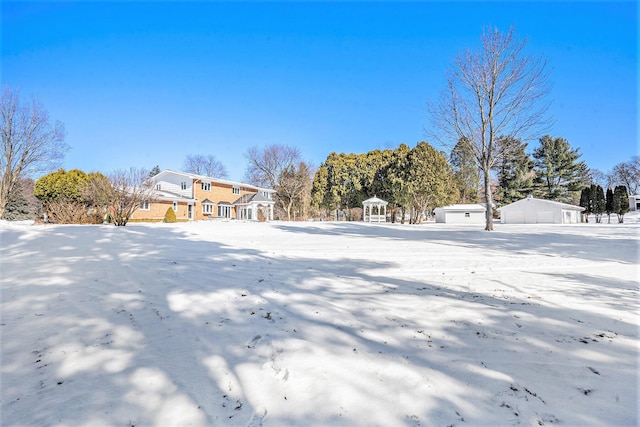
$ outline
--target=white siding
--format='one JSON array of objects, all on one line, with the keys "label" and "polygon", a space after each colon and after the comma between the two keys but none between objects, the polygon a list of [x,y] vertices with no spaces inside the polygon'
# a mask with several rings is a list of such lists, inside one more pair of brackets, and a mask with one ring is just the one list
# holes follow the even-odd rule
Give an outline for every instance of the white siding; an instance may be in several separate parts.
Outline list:
[{"label": "white siding", "polygon": [[[192,189],[192,179],[189,177],[176,174],[165,174],[159,181],[155,181],[154,189],[159,183],[161,187],[161,190],[179,194],[186,197],[192,197],[193,194]],[[186,189],[182,190],[182,182],[186,183]]]},{"label": "white siding", "polygon": [[500,208],[501,218],[502,223],[507,224],[551,224],[574,223],[579,222],[580,214],[580,208],[565,204],[551,201],[532,198],[527,198]]},{"label": "white siding", "polygon": [[435,218],[437,223],[458,224],[485,224],[485,209],[483,206],[475,205],[454,205],[435,209]]}]

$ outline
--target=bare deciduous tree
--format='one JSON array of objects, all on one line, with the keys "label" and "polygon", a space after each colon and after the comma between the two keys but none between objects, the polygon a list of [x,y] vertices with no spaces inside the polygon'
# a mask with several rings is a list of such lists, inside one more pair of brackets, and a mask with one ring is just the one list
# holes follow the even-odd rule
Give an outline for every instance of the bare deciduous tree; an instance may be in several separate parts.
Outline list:
[{"label": "bare deciduous tree", "polygon": [[287,219],[291,221],[293,212],[294,220],[296,216],[294,211],[292,212],[295,207],[300,215],[304,217],[309,208],[312,183],[312,177],[314,173],[304,162],[300,162],[297,166],[291,166],[283,171],[280,176],[278,184],[276,188],[279,200],[287,215]]},{"label": "bare deciduous tree", "polygon": [[187,172],[214,178],[225,178],[228,176],[228,172],[223,164],[217,160],[215,156],[211,155],[203,156],[205,155],[188,155],[184,162],[184,171]]},{"label": "bare deciduous tree", "polygon": [[302,198],[301,193],[309,187],[307,182],[308,168],[301,160],[301,155],[298,148],[278,144],[268,146],[263,149],[252,147],[246,152],[246,157],[249,162],[245,175],[245,179],[252,184],[262,187],[269,187],[276,190],[275,200],[286,214],[288,219],[291,220],[291,208]]},{"label": "bare deciduous tree", "polygon": [[254,185],[276,189],[283,171],[293,167],[301,161],[301,154],[298,148],[282,145],[274,144],[261,149],[254,147],[250,148],[246,153],[246,157],[249,162],[245,175],[247,180]]},{"label": "bare deciduous tree", "polygon": [[623,162],[615,165],[610,175],[611,186],[623,185],[628,188],[629,194],[636,195],[640,189],[640,156],[633,156],[630,162]]},{"label": "bare deciduous tree", "polygon": [[429,106],[435,137],[447,145],[452,141],[457,142],[463,138],[467,140],[483,176],[485,197],[487,205],[485,230],[493,230],[493,216],[490,173],[497,161],[512,149],[508,141],[533,139],[550,124],[545,117],[549,104],[543,101],[550,90],[545,60],[526,55],[524,51],[527,42],[516,38],[514,27],[504,34],[492,27],[483,31],[480,50],[475,51],[469,50],[458,56],[454,62],[448,78],[448,84],[437,103]]},{"label": "bare deciduous tree", "polygon": [[35,99],[28,103],[20,103],[19,92],[8,87],[3,87],[0,102],[0,135],[2,146],[2,151],[0,159],[0,218],[2,216],[10,195],[19,180],[33,174],[55,169],[68,147],[64,142],[64,126],[59,122],[51,123],[47,112]]},{"label": "bare deciduous tree", "polygon": [[109,197],[110,202],[108,210],[111,219],[116,226],[125,226],[133,214],[143,203],[152,201],[153,197],[153,188],[149,185],[147,180],[149,173],[147,170],[134,168],[133,167],[128,170],[116,170],[109,176],[109,180],[111,188],[108,191],[112,192]]}]

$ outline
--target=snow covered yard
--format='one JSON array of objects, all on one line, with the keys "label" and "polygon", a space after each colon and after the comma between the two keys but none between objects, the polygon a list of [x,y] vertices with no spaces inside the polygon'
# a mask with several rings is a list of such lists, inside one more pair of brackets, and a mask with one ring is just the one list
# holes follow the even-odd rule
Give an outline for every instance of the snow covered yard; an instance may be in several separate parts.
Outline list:
[{"label": "snow covered yard", "polygon": [[273,426],[345,425],[367,426],[584,425],[633,426],[638,424],[639,285],[638,280],[638,224],[597,224],[533,226],[498,225],[492,234],[473,226],[340,223],[282,223],[204,222],[183,224],[133,224],[123,228],[108,226],[34,226],[0,223],[1,291],[1,425],[136,426]]}]

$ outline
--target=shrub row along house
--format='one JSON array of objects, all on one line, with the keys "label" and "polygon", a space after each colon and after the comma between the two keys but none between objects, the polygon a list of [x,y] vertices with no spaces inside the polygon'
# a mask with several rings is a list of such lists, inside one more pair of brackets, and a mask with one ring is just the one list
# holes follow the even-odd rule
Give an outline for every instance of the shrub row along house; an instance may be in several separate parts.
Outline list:
[{"label": "shrub row along house", "polygon": [[207,219],[238,219],[264,221],[273,219],[274,196],[275,190],[258,187],[248,184],[171,170],[165,170],[149,179],[149,184],[153,189],[151,200],[142,204],[131,217],[131,221],[162,221],[168,209],[173,209],[178,221],[202,220]]}]

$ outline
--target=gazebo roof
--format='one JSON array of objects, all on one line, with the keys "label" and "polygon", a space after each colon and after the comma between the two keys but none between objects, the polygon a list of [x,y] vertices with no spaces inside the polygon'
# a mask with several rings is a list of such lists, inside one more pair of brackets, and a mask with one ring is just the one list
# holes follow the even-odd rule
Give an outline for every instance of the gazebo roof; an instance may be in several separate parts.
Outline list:
[{"label": "gazebo roof", "polygon": [[389,203],[375,196],[373,197],[363,201],[363,205],[385,205],[385,206]]}]

